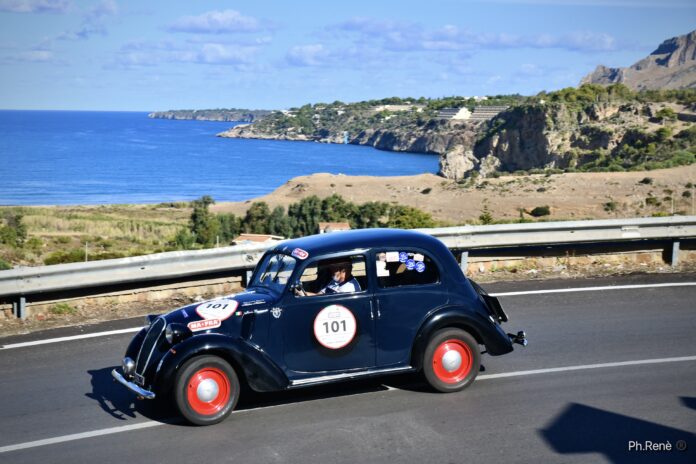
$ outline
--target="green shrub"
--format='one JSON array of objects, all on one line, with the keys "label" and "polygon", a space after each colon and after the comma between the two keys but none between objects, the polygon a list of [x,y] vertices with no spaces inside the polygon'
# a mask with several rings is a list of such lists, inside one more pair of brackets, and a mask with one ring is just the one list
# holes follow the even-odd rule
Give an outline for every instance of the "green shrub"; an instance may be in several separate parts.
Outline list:
[{"label": "green shrub", "polygon": [[12,269],[12,265],[8,262],[3,259],[0,259],[0,271],[4,270],[8,270]]},{"label": "green shrub", "polygon": [[50,313],[58,315],[67,315],[76,313],[76,309],[68,304],[66,303],[58,303],[54,305],[49,309]]},{"label": "green shrub", "polygon": [[614,201],[610,201],[605,203],[604,202],[603,207],[605,212],[612,212],[616,211],[617,207],[617,203]]},{"label": "green shrub", "polygon": [[533,209],[529,212],[530,215],[536,217],[540,217],[547,216],[551,214],[550,208],[547,204],[543,206],[538,206]]}]

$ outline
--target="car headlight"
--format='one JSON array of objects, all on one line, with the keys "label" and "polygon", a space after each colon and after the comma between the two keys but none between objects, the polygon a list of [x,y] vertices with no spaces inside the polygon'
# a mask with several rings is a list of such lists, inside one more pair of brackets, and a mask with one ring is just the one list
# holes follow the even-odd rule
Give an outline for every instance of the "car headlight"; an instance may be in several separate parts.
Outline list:
[{"label": "car headlight", "polygon": [[165,337],[168,343],[172,345],[176,344],[188,337],[191,333],[189,329],[184,325],[175,323],[171,323],[166,326],[165,332]]}]

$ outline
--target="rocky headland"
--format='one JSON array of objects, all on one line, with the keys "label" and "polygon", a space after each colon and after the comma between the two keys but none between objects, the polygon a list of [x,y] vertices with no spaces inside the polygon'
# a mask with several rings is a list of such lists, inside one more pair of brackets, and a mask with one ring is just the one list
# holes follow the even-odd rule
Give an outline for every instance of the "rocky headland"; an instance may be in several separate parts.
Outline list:
[{"label": "rocky headland", "polygon": [[262,119],[271,113],[271,111],[265,110],[259,110],[237,109],[218,109],[196,110],[174,110],[153,112],[148,114],[148,118],[178,120],[198,120],[228,122],[245,122],[250,123]]}]

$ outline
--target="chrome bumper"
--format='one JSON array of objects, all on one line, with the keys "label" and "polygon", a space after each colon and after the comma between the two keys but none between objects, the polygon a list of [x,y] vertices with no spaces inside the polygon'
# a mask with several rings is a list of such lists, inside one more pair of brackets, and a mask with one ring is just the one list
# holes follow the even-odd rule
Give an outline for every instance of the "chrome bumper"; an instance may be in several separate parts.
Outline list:
[{"label": "chrome bumper", "polygon": [[148,399],[155,399],[155,393],[149,391],[142,388],[136,384],[125,379],[121,373],[116,369],[112,370],[112,375],[116,380],[127,388],[141,397]]}]

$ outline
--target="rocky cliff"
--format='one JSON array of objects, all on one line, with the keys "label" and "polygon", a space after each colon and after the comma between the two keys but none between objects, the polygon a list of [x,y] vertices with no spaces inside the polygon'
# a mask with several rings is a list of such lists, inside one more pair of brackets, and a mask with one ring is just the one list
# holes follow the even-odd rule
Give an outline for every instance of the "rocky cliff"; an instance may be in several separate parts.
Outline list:
[{"label": "rocky cliff", "polygon": [[696,88],[696,30],[687,34],[666,40],[654,51],[647,57],[626,68],[614,68],[600,65],[593,72],[582,79],[581,84],[589,83],[602,84],[622,83],[634,89],[640,90],[651,89],[673,89]]},{"label": "rocky cliff", "polygon": [[148,118],[180,120],[199,120],[229,122],[252,122],[260,120],[269,115],[272,111],[264,110],[228,109],[209,109],[207,110],[173,110],[149,113]]},{"label": "rocky cliff", "polygon": [[[402,126],[376,124],[372,127],[365,128],[354,133],[348,132],[348,143],[373,147],[382,150],[404,152],[443,154],[459,146],[473,146],[479,122],[451,121],[432,119],[422,124],[415,123],[406,123]],[[337,130],[321,129],[307,135],[293,126],[282,129],[269,130],[265,127],[254,124],[246,124],[234,127],[217,135],[221,137],[279,140],[304,141],[313,141],[323,143],[344,143],[344,130]]]},{"label": "rocky cliff", "polygon": [[495,118],[472,146],[465,143],[447,152],[440,158],[440,175],[459,180],[476,171],[484,177],[498,171],[509,172],[545,169],[617,171],[649,169],[696,163],[696,126],[690,122],[677,120],[676,115],[684,107],[654,103],[626,102],[604,102],[585,105],[558,103],[540,103],[513,108]]}]

